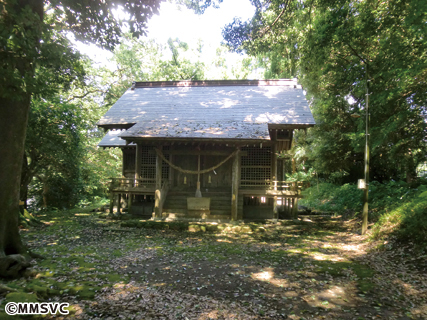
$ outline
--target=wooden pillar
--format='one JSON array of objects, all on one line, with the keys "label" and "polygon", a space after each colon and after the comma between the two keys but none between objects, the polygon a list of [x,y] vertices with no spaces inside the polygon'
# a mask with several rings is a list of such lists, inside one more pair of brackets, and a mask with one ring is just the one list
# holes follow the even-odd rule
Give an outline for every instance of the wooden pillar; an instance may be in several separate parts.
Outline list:
[{"label": "wooden pillar", "polygon": [[277,142],[275,142],[272,147],[272,161],[271,174],[272,180],[277,180]]},{"label": "wooden pillar", "polygon": [[[292,158],[292,174],[296,174],[296,162],[295,158]],[[293,189],[295,190],[297,186],[297,182],[293,182]]]},{"label": "wooden pillar", "polygon": [[288,198],[284,198],[285,207],[284,208],[284,213],[286,218],[290,217],[289,216],[289,205]]},{"label": "wooden pillar", "polygon": [[117,214],[120,215],[121,213],[121,201],[122,195],[119,193],[117,196]]},{"label": "wooden pillar", "polygon": [[[294,219],[298,219],[298,198],[296,197],[294,198],[292,198],[292,215]],[[292,158],[292,173],[295,174],[296,172],[296,162],[295,158]],[[292,188],[296,195],[297,197],[298,193],[298,182],[294,182],[293,184],[293,188]]]},{"label": "wooden pillar", "polygon": [[[161,196],[162,180],[162,161],[161,157],[157,154],[156,155],[156,182],[155,199],[154,214],[154,218],[161,218],[162,216]],[[158,148],[161,150],[161,147]]]},{"label": "wooden pillar", "polygon": [[[175,171],[172,167],[173,166],[169,166],[169,185],[172,186],[173,186]],[[170,152],[169,160],[173,165],[174,163],[174,155],[171,153]]]},{"label": "wooden pillar", "polygon": [[[272,163],[271,174],[274,186],[274,190],[277,191],[277,181],[276,183],[277,177],[277,142],[274,142],[273,146],[272,147]],[[274,201],[273,206],[273,219],[278,219],[277,197],[278,196],[274,196],[273,201]]]},{"label": "wooden pillar", "polygon": [[154,219],[161,219],[162,215],[162,209],[160,203],[161,205],[161,193],[160,189],[156,189],[155,192],[155,196],[154,213]]},{"label": "wooden pillar", "polygon": [[128,201],[127,205],[128,213],[131,214],[132,203],[133,199],[133,196],[130,192],[128,195]]},{"label": "wooden pillar", "polygon": [[277,220],[278,218],[278,210],[277,201],[278,197],[276,196],[274,196],[273,201],[274,201],[273,206],[273,219]]},{"label": "wooden pillar", "polygon": [[288,203],[287,199],[289,198],[283,198],[284,210],[284,214],[286,218],[288,215]]},{"label": "wooden pillar", "polygon": [[233,161],[232,168],[232,191],[231,212],[231,219],[232,221],[236,221],[238,217],[238,193],[239,189],[240,171],[240,149],[236,154]]},{"label": "wooden pillar", "polygon": [[294,198],[290,198],[291,202],[291,217],[294,218],[295,218],[294,215]]},{"label": "wooden pillar", "polygon": [[125,177],[125,152],[124,148],[121,148],[122,154],[122,176]]},{"label": "wooden pillar", "polygon": [[113,179],[110,184],[110,188],[109,190],[110,194],[109,195],[110,199],[109,210],[109,215],[110,217],[113,213],[114,199],[114,193],[113,191],[115,187],[114,180],[115,179]]},{"label": "wooden pillar", "polygon": [[[162,160],[160,156],[156,153],[156,189],[159,189],[160,191],[162,184]],[[161,151],[162,151],[162,147],[157,148]]]},{"label": "wooden pillar", "polygon": [[113,215],[114,203],[114,194],[111,190],[110,197],[110,202],[109,211],[110,209],[109,213],[109,216],[112,216]]},{"label": "wooden pillar", "polygon": [[[142,147],[140,143],[136,143],[135,163],[135,180],[141,179],[141,174],[142,156]],[[138,185],[137,181],[135,181],[135,186],[137,186]]]},{"label": "wooden pillar", "polygon": [[292,210],[293,210],[292,214],[294,219],[298,219],[298,198],[296,197],[294,198],[292,198],[292,207],[293,205]]}]

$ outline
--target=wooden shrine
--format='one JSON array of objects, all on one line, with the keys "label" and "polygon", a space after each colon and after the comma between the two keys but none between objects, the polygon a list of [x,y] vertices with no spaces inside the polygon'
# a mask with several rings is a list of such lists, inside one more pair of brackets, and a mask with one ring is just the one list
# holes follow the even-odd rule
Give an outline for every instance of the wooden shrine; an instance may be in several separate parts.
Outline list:
[{"label": "wooden shrine", "polygon": [[278,219],[281,213],[296,208],[296,201],[300,196],[298,184],[284,181],[283,160],[278,160],[278,154],[291,148],[294,130],[305,129],[314,125],[314,120],[302,89],[294,80],[223,80],[215,81],[136,82],[99,121],[98,126],[108,131],[100,143],[100,147],[119,147],[123,152],[123,178],[112,179],[110,191],[112,202],[125,198],[131,213],[158,219],[171,219],[190,218],[211,220]]}]

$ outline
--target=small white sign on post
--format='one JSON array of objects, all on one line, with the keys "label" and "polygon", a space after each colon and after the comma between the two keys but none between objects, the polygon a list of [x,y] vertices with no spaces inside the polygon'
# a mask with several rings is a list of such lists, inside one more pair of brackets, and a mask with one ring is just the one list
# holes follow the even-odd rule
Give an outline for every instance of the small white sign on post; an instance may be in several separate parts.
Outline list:
[{"label": "small white sign on post", "polygon": [[366,187],[365,179],[358,179],[358,189],[365,189]]}]

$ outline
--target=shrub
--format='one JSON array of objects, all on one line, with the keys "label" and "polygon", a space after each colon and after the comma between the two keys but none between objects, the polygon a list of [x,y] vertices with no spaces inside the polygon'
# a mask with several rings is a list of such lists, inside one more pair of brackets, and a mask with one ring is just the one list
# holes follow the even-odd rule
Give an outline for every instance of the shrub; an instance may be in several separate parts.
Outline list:
[{"label": "shrub", "polygon": [[373,239],[379,239],[393,236],[400,241],[410,241],[419,244],[427,244],[427,191],[422,191],[424,187],[419,194],[414,197],[409,201],[395,208],[389,212],[383,214],[373,228]]},{"label": "shrub", "polygon": [[303,198],[300,203],[312,209],[319,211],[339,214],[344,213],[349,211],[356,212],[362,207],[362,198],[363,194],[362,190],[357,189],[357,186],[353,184],[345,184],[340,186],[329,183],[322,183],[317,186],[310,187],[303,192]]},{"label": "shrub", "polygon": [[[374,240],[391,236],[400,241],[411,241],[418,244],[423,244],[427,243],[427,186],[426,181],[421,181],[421,184],[417,188],[413,188],[405,182],[401,181],[391,181],[387,183],[381,183],[374,181],[370,183],[369,194],[369,199],[370,221],[377,221],[372,230]],[[328,183],[323,183],[309,188],[303,192],[304,198],[300,203],[315,210],[337,214],[345,214],[350,212],[356,215],[362,211],[363,191],[358,189],[355,184],[347,184],[340,186]]]}]

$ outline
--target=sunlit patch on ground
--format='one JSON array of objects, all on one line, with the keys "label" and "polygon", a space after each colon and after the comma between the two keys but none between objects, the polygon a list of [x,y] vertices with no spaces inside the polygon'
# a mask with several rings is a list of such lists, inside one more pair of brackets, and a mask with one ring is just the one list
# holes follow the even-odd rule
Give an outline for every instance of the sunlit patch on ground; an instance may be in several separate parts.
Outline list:
[{"label": "sunlit patch on ground", "polygon": [[274,277],[274,273],[271,271],[262,271],[264,272],[255,273],[251,275],[252,278],[256,280],[264,281],[268,281]]},{"label": "sunlit patch on ground", "polygon": [[234,243],[232,241],[223,239],[217,239],[217,242],[228,243]]}]

